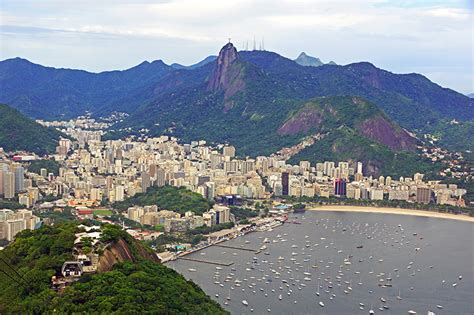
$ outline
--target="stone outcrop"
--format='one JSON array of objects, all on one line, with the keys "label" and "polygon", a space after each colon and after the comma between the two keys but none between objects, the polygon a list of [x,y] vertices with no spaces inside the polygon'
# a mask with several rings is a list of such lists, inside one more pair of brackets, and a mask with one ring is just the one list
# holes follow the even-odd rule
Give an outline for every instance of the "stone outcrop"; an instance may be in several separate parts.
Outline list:
[{"label": "stone outcrop", "polygon": [[370,139],[374,140],[387,146],[393,150],[404,150],[411,151],[416,148],[416,139],[403,129],[392,124],[383,117],[379,115],[378,116],[368,119],[361,123],[357,128],[362,135]]},{"label": "stone outcrop", "polygon": [[138,252],[139,257],[135,257],[126,241],[121,239],[116,242],[112,243],[105,249],[103,254],[100,257],[97,270],[99,272],[106,272],[112,270],[114,265],[125,261],[135,261],[140,258],[147,259],[155,262],[159,262],[158,258],[153,254],[146,251],[141,245],[137,243],[135,244]]},{"label": "stone outcrop", "polygon": [[230,42],[221,49],[218,57],[214,69],[209,78],[207,89],[209,91],[224,91],[225,111],[231,108],[234,102],[228,101],[229,98],[245,88],[244,73],[245,75],[245,67],[244,63],[240,62],[237,50]]}]

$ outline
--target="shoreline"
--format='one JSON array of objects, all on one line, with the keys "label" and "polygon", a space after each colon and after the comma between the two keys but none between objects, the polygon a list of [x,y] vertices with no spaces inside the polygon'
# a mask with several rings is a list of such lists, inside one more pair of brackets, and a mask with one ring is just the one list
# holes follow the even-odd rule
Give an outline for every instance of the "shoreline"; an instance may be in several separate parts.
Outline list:
[{"label": "shoreline", "polygon": [[324,211],[347,212],[372,213],[406,215],[426,217],[442,219],[448,219],[474,223],[474,218],[466,215],[461,214],[455,215],[457,214],[446,213],[431,211],[419,210],[400,208],[377,207],[369,206],[362,206],[340,205],[324,205],[320,206],[313,206],[306,208],[306,211]]}]

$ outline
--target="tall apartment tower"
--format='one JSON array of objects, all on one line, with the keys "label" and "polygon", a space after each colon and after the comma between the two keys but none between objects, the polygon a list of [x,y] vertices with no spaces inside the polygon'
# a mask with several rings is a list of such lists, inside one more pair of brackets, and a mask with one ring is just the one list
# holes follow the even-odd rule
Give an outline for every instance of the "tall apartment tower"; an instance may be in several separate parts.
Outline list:
[{"label": "tall apartment tower", "polygon": [[338,178],[337,178],[334,183],[334,194],[337,196],[346,196],[346,182],[344,179]]},{"label": "tall apartment tower", "polygon": [[155,185],[159,187],[165,186],[166,182],[166,174],[165,170],[161,168],[157,168],[156,173],[156,180]]},{"label": "tall apartment tower", "polygon": [[8,172],[4,172],[4,182],[3,180],[4,186],[4,196],[7,200],[8,199],[14,198],[15,194],[15,177],[14,173],[7,171]]},{"label": "tall apartment tower", "polygon": [[146,172],[142,172],[141,177],[141,182],[142,192],[145,193],[150,186],[150,175]]},{"label": "tall apartment tower", "polygon": [[417,188],[416,199],[417,203],[422,203],[426,204],[430,203],[431,197],[431,189],[426,187],[419,187]]},{"label": "tall apartment tower", "polygon": [[21,166],[17,166],[14,171],[15,177],[15,192],[17,193],[25,190],[24,185],[24,168]]},{"label": "tall apartment tower", "polygon": [[287,172],[282,172],[282,195],[288,195],[289,193],[289,173]]}]

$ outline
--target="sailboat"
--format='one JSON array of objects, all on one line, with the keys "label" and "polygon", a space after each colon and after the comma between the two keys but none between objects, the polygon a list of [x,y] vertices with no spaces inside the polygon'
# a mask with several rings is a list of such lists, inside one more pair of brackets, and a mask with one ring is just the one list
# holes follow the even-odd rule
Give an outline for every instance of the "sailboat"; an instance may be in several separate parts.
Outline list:
[{"label": "sailboat", "polygon": [[397,297],[397,300],[402,300],[401,294],[400,293],[400,289]]}]

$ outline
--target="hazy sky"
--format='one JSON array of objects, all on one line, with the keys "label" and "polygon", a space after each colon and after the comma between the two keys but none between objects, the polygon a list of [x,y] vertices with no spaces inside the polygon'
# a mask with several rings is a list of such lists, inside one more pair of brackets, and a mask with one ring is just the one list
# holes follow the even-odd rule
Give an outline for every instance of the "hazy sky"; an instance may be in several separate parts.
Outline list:
[{"label": "hazy sky", "polygon": [[320,58],[325,62],[333,60],[340,65],[360,61],[369,61],[382,68],[399,73],[419,72],[443,86],[465,93],[474,92],[473,73],[473,56],[474,0],[420,0],[416,1],[360,0],[346,1],[326,0],[159,0],[0,0],[0,59],[5,59],[18,56],[26,58],[36,63],[58,67],[75,68],[97,71],[128,68],[143,61],[161,59],[168,63],[192,64],[211,54],[216,54],[230,36],[239,50],[247,40],[251,48],[254,36],[258,41],[264,38],[266,49],[293,59],[302,51]]}]

